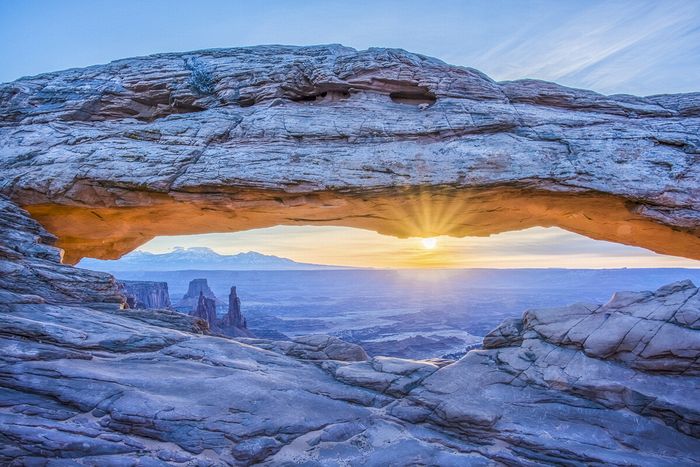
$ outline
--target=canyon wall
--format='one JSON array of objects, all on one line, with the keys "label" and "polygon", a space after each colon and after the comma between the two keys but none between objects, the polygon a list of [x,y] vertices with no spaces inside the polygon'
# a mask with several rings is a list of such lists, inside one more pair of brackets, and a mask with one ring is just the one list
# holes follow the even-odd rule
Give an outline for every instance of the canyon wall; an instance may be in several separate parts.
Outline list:
[{"label": "canyon wall", "polygon": [[171,304],[168,289],[168,284],[165,282],[141,281],[132,281],[122,280],[118,282],[126,298],[129,308],[136,309],[171,309]]}]

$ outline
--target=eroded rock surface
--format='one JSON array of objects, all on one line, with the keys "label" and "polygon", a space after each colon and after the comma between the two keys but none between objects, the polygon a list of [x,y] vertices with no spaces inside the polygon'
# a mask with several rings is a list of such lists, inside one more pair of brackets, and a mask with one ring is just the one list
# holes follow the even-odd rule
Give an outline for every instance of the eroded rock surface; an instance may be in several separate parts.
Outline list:
[{"label": "eroded rock surface", "polygon": [[296,337],[290,341],[279,341],[267,339],[239,339],[240,341],[286,355],[305,360],[320,361],[326,360],[349,361],[365,361],[369,358],[363,348],[356,344],[346,342],[336,337],[328,335],[317,334],[317,335],[300,336]]},{"label": "eroded rock surface", "polygon": [[331,373],[337,379],[350,385],[368,388],[381,393],[397,397],[405,396],[423,380],[437,370],[439,366],[430,361],[424,361],[410,360],[393,357],[374,357],[369,361],[343,364],[335,361],[325,362],[322,367]]},{"label": "eroded rock surface", "polygon": [[189,312],[190,315],[206,323],[208,331],[213,334],[231,337],[254,337],[253,333],[248,330],[240,309],[240,300],[236,293],[236,288],[232,286],[229,298],[229,306],[227,311],[220,319],[217,314],[217,300],[214,296],[213,292],[208,287],[206,279],[196,279],[190,282],[188,291],[181,303],[188,303],[188,296],[195,291],[199,291],[197,303],[194,309]]},{"label": "eroded rock surface", "polygon": [[228,300],[228,308],[226,313],[216,323],[220,333],[226,336],[233,337],[253,337],[253,333],[248,330],[246,320],[241,311],[241,301],[237,294],[236,287],[232,285]]},{"label": "eroded rock surface", "polygon": [[121,316],[152,325],[162,327],[198,334],[210,334],[210,329],[207,321],[182,313],[167,309],[123,309],[116,312]]},{"label": "eroded rock surface", "polygon": [[560,346],[581,349],[586,356],[619,361],[632,368],[655,373],[700,376],[700,341],[697,334],[700,329],[700,298],[698,290],[690,280],[666,285],[655,292],[623,292],[615,294],[610,302],[602,306],[577,305],[558,309],[531,311],[523,316],[523,331],[533,331],[544,341]]},{"label": "eroded rock surface", "polygon": [[700,149],[700,93],[641,97],[624,95],[608,96],[533,80],[497,83],[478,71],[399,50],[371,49],[364,51],[335,45],[311,47],[271,46],[155,55],[25,78],[0,86],[0,191],[31,211],[58,239],[70,264],[85,256],[116,258],[155,236],[241,230],[282,224],[347,225],[399,236],[483,235],[535,226],[557,226],[595,238],[642,246],[663,253],[700,259],[700,171],[697,159]]},{"label": "eroded rock surface", "polygon": [[216,304],[215,300],[205,297],[202,292],[200,292],[196,308],[190,313],[193,316],[207,322],[210,328],[215,327],[217,318],[216,311]]},{"label": "eroded rock surface", "polygon": [[230,290],[227,313],[222,320],[222,327],[226,327],[247,328],[246,321],[241,312],[241,301],[237,294],[236,287],[232,286]]},{"label": "eroded rock surface", "polygon": [[[236,340],[202,334],[195,319],[179,313],[150,310],[117,310],[112,300],[109,275],[98,275],[104,280],[83,280],[71,296],[56,294],[90,274],[58,263],[58,251],[50,245],[51,237],[23,211],[5,200],[2,237],[3,268],[25,268],[31,281],[35,261],[52,271],[70,271],[54,275],[50,286],[36,287],[40,295],[25,293],[26,284],[5,280],[0,282],[0,463],[12,465],[74,464],[81,465],[384,465],[697,465],[700,461],[700,377],[697,373],[699,290],[688,281],[669,285],[654,292],[619,293],[606,305],[575,305],[561,309],[527,311],[520,321],[506,322],[485,341],[486,350],[472,351],[458,361],[417,361],[385,357],[368,358],[360,347],[329,336],[307,336],[288,343],[257,339]],[[75,304],[76,297],[84,297],[85,304]]]},{"label": "eroded rock surface", "polygon": [[[693,300],[699,289],[687,281],[668,285],[654,292],[618,293],[605,306],[579,304],[564,308],[527,311],[520,324],[508,320],[483,341],[487,350],[470,352],[463,359],[434,373],[390,411],[403,419],[434,423],[462,432],[475,439],[491,436],[513,446],[513,452],[533,462],[555,463],[566,457],[570,462],[654,465],[691,464],[700,456],[700,405],[699,400],[700,380],[695,369],[700,335],[687,321],[694,323],[700,308]],[[647,458],[646,446],[653,447],[661,455]]]},{"label": "eroded rock surface", "polygon": [[176,303],[175,307],[186,312],[194,312],[198,308],[200,301],[200,296],[202,296],[213,301],[215,306],[219,301],[208,285],[207,279],[204,278],[192,279],[188,285],[188,290],[180,301]]},{"label": "eroded rock surface", "polygon": [[134,309],[170,309],[171,305],[167,282],[141,281],[132,281],[122,280],[118,282],[126,299],[128,307]]},{"label": "eroded rock surface", "polygon": [[[53,246],[57,239],[48,232],[26,212],[7,199],[0,195],[0,293],[18,293],[26,295],[24,299],[40,303],[82,304],[96,307],[117,309],[123,304],[124,298],[120,293],[115,279],[108,274],[80,269],[61,264],[61,251]],[[1,302],[10,298],[0,297]]]}]

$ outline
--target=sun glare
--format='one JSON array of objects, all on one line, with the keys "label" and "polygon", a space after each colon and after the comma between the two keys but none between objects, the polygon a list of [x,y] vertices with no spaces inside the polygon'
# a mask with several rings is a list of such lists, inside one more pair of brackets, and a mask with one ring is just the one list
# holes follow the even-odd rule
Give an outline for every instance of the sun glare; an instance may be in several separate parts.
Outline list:
[{"label": "sun glare", "polygon": [[434,249],[437,245],[437,239],[435,238],[424,238],[421,240],[422,246],[426,249]]}]

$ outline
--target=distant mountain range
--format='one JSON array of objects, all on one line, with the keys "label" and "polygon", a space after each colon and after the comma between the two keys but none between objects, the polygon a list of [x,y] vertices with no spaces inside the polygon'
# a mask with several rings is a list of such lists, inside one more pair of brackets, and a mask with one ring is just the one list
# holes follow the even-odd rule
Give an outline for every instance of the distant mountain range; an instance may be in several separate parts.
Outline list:
[{"label": "distant mountain range", "polygon": [[252,251],[233,255],[223,255],[205,247],[194,247],[188,248],[176,247],[174,251],[168,253],[156,254],[137,250],[128,254],[117,260],[102,260],[87,258],[80,261],[77,266],[83,268],[94,270],[110,272],[127,271],[164,271],[187,270],[302,270],[333,269],[353,269],[348,267],[324,265],[297,262],[290,259],[271,255],[267,255]]}]

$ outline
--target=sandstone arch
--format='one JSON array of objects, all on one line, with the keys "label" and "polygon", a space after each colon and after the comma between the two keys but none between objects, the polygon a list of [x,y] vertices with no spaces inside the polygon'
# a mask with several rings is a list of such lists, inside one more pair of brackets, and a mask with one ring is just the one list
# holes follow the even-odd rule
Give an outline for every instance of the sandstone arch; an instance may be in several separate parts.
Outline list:
[{"label": "sandstone arch", "polygon": [[299,47],[270,46],[161,55],[117,61],[111,64],[26,78],[0,86],[0,192],[24,207],[58,238],[68,264],[87,256],[114,259],[157,235],[231,231],[282,224],[331,224],[365,228],[396,236],[483,235],[535,226],[558,226],[593,238],[646,247],[657,252],[700,259],[700,173],[697,161],[700,150],[700,94],[645,97],[608,96],[531,80],[497,83],[479,72],[399,50],[375,49],[360,51],[339,46]]},{"label": "sandstone arch", "polygon": [[144,206],[115,208],[60,206],[45,204],[27,206],[33,216],[60,238],[57,245],[65,251],[64,262],[73,264],[83,257],[118,258],[158,235],[177,235],[218,232],[229,232],[280,225],[338,225],[363,228],[398,237],[447,235],[460,236],[480,236],[538,226],[557,226],[592,238],[646,247],[656,252],[699,259],[700,241],[696,235],[665,226],[630,212],[619,198],[597,194],[555,196],[547,192],[513,188],[495,188],[480,190],[459,190],[452,188],[437,188],[419,192],[384,192],[360,195],[323,192],[297,195],[280,192],[246,191],[231,195],[223,201],[197,200],[196,196],[179,200],[161,199]]}]

